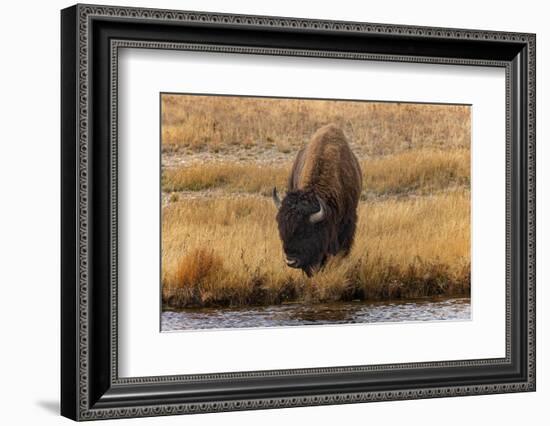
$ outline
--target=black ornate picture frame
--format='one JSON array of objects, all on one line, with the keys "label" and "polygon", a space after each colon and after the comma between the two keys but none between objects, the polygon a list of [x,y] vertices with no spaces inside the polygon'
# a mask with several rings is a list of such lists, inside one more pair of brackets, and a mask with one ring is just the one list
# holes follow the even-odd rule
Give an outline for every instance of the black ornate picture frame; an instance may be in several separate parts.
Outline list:
[{"label": "black ornate picture frame", "polygon": [[[61,151],[62,175],[61,390],[61,414],[75,420],[84,420],[256,409],[530,391],[535,391],[535,34],[345,22],[85,5],[76,5],[61,12],[62,90]],[[506,227],[506,323],[506,354],[505,358],[437,362],[352,366],[328,366],[321,368],[171,376],[122,378],[118,376],[117,275],[117,54],[120,47],[209,51],[232,53],[464,65],[479,65],[505,68],[506,76]]]}]

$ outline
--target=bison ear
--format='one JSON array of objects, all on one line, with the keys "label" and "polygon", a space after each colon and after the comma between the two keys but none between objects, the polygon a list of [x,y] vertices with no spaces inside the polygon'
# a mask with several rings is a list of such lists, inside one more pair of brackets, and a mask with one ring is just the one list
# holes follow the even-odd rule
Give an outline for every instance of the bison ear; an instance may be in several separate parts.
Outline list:
[{"label": "bison ear", "polygon": [[272,192],[272,196],[274,203],[278,210],[281,206],[281,201],[279,197],[277,192],[277,188],[275,187],[274,187]]},{"label": "bison ear", "polygon": [[321,197],[316,196],[320,206],[319,211],[314,213],[310,215],[309,220],[312,224],[314,224],[320,222],[325,219],[326,213],[326,209],[324,201],[320,198]]}]

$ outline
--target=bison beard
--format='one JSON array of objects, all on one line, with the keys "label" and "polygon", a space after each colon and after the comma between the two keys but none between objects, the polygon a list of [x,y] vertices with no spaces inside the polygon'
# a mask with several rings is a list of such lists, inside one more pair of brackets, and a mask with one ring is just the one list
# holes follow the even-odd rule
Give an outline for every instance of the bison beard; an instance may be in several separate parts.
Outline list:
[{"label": "bison beard", "polygon": [[318,130],[307,145],[301,149],[296,158],[289,178],[288,191],[283,200],[279,199],[276,188],[273,189],[273,198],[278,210],[276,218],[288,267],[301,269],[309,276],[323,267],[329,257],[338,254],[348,255],[353,243],[357,220],[357,207],[362,186],[362,180],[360,166],[349,146],[342,130],[333,125],[327,125]]}]

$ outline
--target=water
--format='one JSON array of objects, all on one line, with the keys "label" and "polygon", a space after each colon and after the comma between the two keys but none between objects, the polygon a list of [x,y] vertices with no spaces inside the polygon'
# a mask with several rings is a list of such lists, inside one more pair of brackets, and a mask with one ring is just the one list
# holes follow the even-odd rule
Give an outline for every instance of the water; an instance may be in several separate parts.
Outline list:
[{"label": "water", "polygon": [[311,304],[287,304],[270,306],[235,308],[202,308],[186,309],[175,311],[164,311],[161,316],[161,331],[172,331],[202,329],[277,327],[332,324],[371,323],[456,320],[470,320],[470,298],[455,298],[453,299],[427,299],[408,301],[374,302],[346,302]]}]

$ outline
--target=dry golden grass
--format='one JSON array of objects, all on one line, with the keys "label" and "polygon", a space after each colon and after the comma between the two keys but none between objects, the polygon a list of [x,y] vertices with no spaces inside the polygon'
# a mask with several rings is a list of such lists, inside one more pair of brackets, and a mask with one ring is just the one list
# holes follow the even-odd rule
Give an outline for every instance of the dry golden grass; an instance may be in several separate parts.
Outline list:
[{"label": "dry golden grass", "polygon": [[261,197],[202,199],[188,200],[173,203],[164,208],[162,223],[163,302],[175,306],[217,306],[280,303],[284,301],[302,300],[317,301],[431,296],[436,295],[469,294],[470,240],[470,225],[469,221],[470,195],[469,190],[454,190],[431,196],[415,197],[407,199],[388,199],[376,202],[361,202],[359,210],[359,221],[354,248],[347,258],[333,258],[326,267],[311,278],[285,266],[275,220],[275,208],[270,200]]},{"label": "dry golden grass", "polygon": [[[407,151],[392,155],[361,160],[365,193],[379,195],[408,193],[412,191],[426,193],[452,186],[469,185],[470,173],[470,151],[465,149],[456,149],[448,152],[425,149],[421,150]],[[209,189],[221,189],[232,192],[242,192],[267,195],[275,185],[282,189],[286,186],[292,162],[279,165],[248,162],[213,162],[163,170],[162,188],[164,192],[185,191],[199,191]]]},{"label": "dry golden grass", "polygon": [[378,195],[411,193],[428,194],[433,191],[455,186],[469,186],[470,180],[470,149],[458,149],[443,151],[427,149],[418,149],[387,156],[369,158],[361,161],[364,191]]},{"label": "dry golden grass", "polygon": [[[163,302],[174,307],[270,304],[288,301],[330,301],[362,299],[403,298],[442,295],[470,295],[470,107],[462,106],[335,101],[290,100],[233,97],[162,95],[162,190],[165,195],[162,216],[162,264]],[[268,196],[275,185],[284,191],[294,155],[319,127],[330,122],[339,125],[345,132],[361,164],[363,173],[363,193],[355,244],[349,256],[334,258],[320,271],[309,279],[300,271],[286,267],[275,221],[275,207]],[[212,189],[216,197],[207,197]],[[187,191],[196,191],[191,198]]]},{"label": "dry golden grass", "polygon": [[162,188],[164,192],[187,191],[200,191],[210,189],[222,189],[232,192],[242,192],[267,194],[276,185],[281,187],[286,185],[291,165],[287,164],[281,166],[271,165],[265,165],[249,162],[212,162],[214,163],[195,164],[185,167],[169,169],[164,170],[162,174]]},{"label": "dry golden grass", "polygon": [[230,97],[222,96],[164,95],[161,100],[162,114],[162,152],[175,152],[186,149],[194,151],[227,151],[236,147],[245,148],[259,147],[264,148],[276,147],[279,152],[288,153],[296,150],[321,126],[331,122],[339,125],[356,146],[359,154],[377,155],[390,154],[410,149],[425,148],[439,149],[470,148],[470,108],[466,106],[432,105],[418,104],[318,100]]}]

